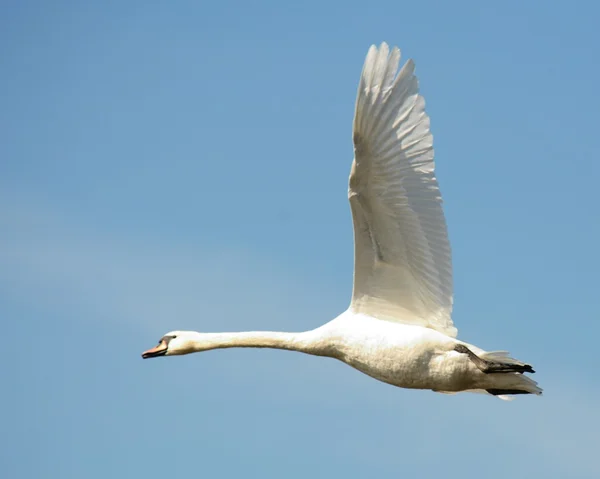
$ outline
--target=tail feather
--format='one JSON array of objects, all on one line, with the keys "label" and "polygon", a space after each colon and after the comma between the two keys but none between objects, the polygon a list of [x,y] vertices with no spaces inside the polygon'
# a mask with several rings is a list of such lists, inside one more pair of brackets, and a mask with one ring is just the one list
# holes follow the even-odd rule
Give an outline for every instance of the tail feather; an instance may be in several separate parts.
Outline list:
[{"label": "tail feather", "polygon": [[504,401],[511,401],[515,399],[514,396],[506,394],[494,394],[484,389],[472,389],[464,391],[467,392],[481,394],[488,395],[492,395],[499,399],[503,400]]},{"label": "tail feather", "polygon": [[489,379],[493,380],[486,389],[487,393],[505,400],[509,398],[512,399],[512,395],[529,394],[542,395],[543,391],[534,380],[527,376],[517,373],[511,373],[507,374],[490,375]]},{"label": "tail feather", "polygon": [[[436,392],[447,394],[455,394],[459,392],[464,392],[488,395],[489,396],[493,396],[504,401],[513,401],[516,395],[531,394],[541,395],[543,390],[538,387],[536,382],[525,377],[526,376],[519,375],[519,377],[529,379],[526,384],[522,384],[509,389],[492,388],[486,389],[469,389],[462,391],[442,391],[436,390]],[[518,389],[512,389],[514,388],[520,388]]]},{"label": "tail feather", "polygon": [[530,365],[510,357],[507,351],[498,351],[486,352],[478,348],[472,347],[478,352],[474,352],[464,343],[455,344],[454,350],[459,353],[466,354],[479,370],[484,373],[478,385],[481,391],[495,396],[507,401],[512,395],[523,394],[531,394],[542,395],[542,389],[537,386],[537,382],[526,376],[522,373],[533,373],[535,372]]}]

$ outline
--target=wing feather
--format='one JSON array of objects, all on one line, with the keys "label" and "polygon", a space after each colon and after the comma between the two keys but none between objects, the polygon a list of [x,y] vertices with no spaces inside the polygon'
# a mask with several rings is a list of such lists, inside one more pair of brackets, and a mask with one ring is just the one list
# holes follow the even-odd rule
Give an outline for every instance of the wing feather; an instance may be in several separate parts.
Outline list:
[{"label": "wing feather", "polygon": [[410,60],[398,71],[401,55],[397,48],[390,50],[385,43],[378,48],[372,45],[367,55],[359,84],[353,129],[355,155],[349,181],[349,198],[353,215],[355,239],[355,261],[354,286],[351,310],[381,319],[430,327],[453,337],[457,334],[451,319],[453,296],[451,254],[438,184],[434,174],[434,157],[432,135],[423,97],[419,95],[417,78],[414,74],[414,63]]}]

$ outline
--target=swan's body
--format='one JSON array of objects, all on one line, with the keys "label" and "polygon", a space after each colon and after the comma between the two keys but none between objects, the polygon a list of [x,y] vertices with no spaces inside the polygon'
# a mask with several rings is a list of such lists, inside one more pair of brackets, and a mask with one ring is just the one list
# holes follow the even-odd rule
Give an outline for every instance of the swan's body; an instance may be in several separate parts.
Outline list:
[{"label": "swan's body", "polygon": [[355,250],[354,289],[350,308],[335,319],[315,330],[299,333],[259,332],[227,333],[205,333],[178,331],[166,334],[156,347],[144,353],[143,357],[177,355],[229,347],[265,347],[298,351],[310,354],[336,358],[376,379],[403,388],[428,389],[440,392],[483,391],[505,399],[511,394],[541,393],[535,382],[523,374],[534,369],[500,352],[490,353],[456,339],[456,330],[451,319],[453,295],[450,249],[437,181],[434,176],[432,137],[414,71],[414,64],[409,60],[398,73],[400,51],[383,44],[380,48],[370,47],[359,84],[353,132],[355,155],[349,182],[349,196],[354,222]]}]

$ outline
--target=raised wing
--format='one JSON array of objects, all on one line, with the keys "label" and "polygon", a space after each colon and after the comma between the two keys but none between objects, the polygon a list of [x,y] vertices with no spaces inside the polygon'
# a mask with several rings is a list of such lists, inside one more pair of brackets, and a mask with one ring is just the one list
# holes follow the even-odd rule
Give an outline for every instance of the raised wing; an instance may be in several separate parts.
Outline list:
[{"label": "raised wing", "polygon": [[355,155],[349,181],[349,197],[354,221],[355,251],[354,285],[351,309],[380,319],[424,326],[454,337],[457,331],[451,320],[453,296],[451,253],[438,183],[434,175],[434,157],[432,136],[429,129],[430,121],[424,110],[424,100],[418,93],[418,82],[414,72],[414,63],[410,59],[398,73],[400,51],[395,47],[391,52],[384,42],[380,48],[371,47],[365,61],[358,90],[353,129]]}]

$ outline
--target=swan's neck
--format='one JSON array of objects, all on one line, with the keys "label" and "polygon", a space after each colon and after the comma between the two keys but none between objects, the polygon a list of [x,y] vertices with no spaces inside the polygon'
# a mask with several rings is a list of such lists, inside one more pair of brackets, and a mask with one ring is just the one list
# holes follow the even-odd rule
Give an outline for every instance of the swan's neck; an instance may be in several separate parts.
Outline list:
[{"label": "swan's neck", "polygon": [[319,356],[332,356],[332,346],[329,340],[318,330],[297,333],[264,331],[250,332],[200,333],[196,332],[190,342],[190,352],[200,352],[214,349],[229,348],[269,348],[296,351]]}]

